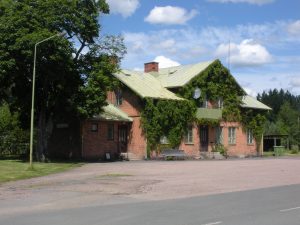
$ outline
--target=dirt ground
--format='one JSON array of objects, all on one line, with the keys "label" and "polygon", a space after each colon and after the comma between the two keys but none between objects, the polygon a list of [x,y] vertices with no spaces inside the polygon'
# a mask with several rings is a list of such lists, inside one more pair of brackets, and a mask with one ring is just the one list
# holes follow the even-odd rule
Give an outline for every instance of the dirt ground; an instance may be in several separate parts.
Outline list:
[{"label": "dirt ground", "polygon": [[300,184],[300,158],[281,158],[279,159],[255,159],[233,160],[209,161],[152,161],[148,162],[144,161],[104,163],[94,163],[88,164],[70,171],[43,177],[6,183],[0,186],[0,215],[15,213],[24,213],[35,210],[56,210],[62,208],[68,208],[132,202],[171,199],[222,193],[279,186],[296,184]]}]

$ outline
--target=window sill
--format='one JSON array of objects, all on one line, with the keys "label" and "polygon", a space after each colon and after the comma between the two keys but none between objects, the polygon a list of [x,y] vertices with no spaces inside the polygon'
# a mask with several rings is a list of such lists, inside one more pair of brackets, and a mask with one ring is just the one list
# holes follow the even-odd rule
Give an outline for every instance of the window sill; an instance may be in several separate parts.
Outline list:
[{"label": "window sill", "polygon": [[247,143],[248,146],[254,146],[254,143]]},{"label": "window sill", "polygon": [[194,143],[190,142],[186,142],[183,144],[188,145],[194,145]]},{"label": "window sill", "polygon": [[236,146],[236,143],[230,143],[227,145],[232,146]]}]

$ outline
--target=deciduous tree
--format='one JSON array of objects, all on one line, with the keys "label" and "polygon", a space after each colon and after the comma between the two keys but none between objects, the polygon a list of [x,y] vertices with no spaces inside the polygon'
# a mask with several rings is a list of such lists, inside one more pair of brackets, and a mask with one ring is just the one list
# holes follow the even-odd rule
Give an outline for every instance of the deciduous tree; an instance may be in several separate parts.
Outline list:
[{"label": "deciduous tree", "polygon": [[125,52],[125,48],[121,37],[113,36],[108,37],[100,36],[101,26],[99,22],[99,17],[110,12],[106,0],[1,0],[0,6],[0,98],[5,99],[9,102],[11,109],[20,113],[21,122],[23,126],[29,125],[31,101],[32,74],[33,64],[33,52],[35,43],[60,32],[68,33],[64,38],[57,37],[39,45],[37,51],[36,82],[36,102],[35,109],[38,132],[38,158],[42,160],[47,152],[47,140],[50,134],[53,121],[58,117],[67,116],[71,113],[80,116],[89,116],[100,111],[105,102],[105,92],[112,85],[110,74],[116,70],[119,61]]}]

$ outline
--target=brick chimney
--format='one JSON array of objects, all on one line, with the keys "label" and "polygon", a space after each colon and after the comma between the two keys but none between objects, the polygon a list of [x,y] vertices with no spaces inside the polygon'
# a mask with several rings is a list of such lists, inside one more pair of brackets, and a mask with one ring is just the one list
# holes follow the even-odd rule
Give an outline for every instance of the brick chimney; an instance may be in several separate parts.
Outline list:
[{"label": "brick chimney", "polygon": [[145,63],[144,66],[144,71],[145,73],[154,72],[158,72],[159,68],[159,63],[157,62],[147,62],[149,63]]}]

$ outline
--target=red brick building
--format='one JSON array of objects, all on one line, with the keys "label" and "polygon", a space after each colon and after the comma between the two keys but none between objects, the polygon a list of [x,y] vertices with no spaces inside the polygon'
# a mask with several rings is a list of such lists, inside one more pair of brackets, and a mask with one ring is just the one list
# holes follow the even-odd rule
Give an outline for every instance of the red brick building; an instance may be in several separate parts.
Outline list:
[{"label": "red brick building", "polygon": [[[177,89],[186,85],[195,77],[199,76],[209,66],[216,62],[214,61],[190,65],[159,69],[159,63],[153,62],[145,64],[144,72],[124,70],[114,76],[123,84],[121,88],[107,94],[107,102],[110,104],[104,108],[104,112],[100,115],[83,122],[81,128],[81,156],[86,159],[101,159],[105,158],[116,157],[120,154],[131,159],[143,159],[147,157],[147,141],[141,127],[141,112],[144,98],[183,100],[175,94]],[[244,156],[257,155],[258,151],[256,142],[254,138],[251,130],[245,131],[238,122],[229,122],[221,121],[218,126],[207,126],[195,123],[188,126],[186,136],[179,147],[189,156],[197,158],[211,153],[216,143],[221,144],[227,148],[229,156]],[[218,102],[217,107],[208,100],[202,107],[197,109],[197,118],[216,119],[222,119],[222,101]],[[249,96],[244,96],[241,107],[259,110],[270,110],[270,108]],[[161,142],[167,142],[163,137]]]}]

